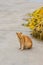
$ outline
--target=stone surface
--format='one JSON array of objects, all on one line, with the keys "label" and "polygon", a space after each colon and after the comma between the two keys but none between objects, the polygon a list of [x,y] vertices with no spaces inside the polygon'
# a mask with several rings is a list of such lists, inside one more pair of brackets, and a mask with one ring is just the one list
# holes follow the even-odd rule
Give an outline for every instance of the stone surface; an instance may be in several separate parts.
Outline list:
[{"label": "stone surface", "polygon": [[[21,25],[22,23],[26,23],[27,22],[23,20],[24,17],[26,13],[30,13],[34,11],[35,9],[40,7],[43,6],[43,2],[38,2],[40,3],[35,2],[31,2],[24,0],[0,0],[0,65],[43,65],[43,41],[39,41],[35,39],[30,36],[30,31],[29,29],[22,26]],[[18,39],[16,35],[16,32],[22,32],[22,33],[27,35],[31,37],[31,38],[33,42],[33,48],[29,50],[22,50],[24,51],[19,50],[19,43]]]}]

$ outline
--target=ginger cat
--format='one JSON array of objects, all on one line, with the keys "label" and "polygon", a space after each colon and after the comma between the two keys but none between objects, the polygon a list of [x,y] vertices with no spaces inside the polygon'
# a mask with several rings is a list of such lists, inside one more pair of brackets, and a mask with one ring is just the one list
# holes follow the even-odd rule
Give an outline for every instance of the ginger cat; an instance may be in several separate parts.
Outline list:
[{"label": "ginger cat", "polygon": [[32,48],[32,41],[28,36],[24,35],[20,32],[19,32],[17,33],[16,33],[18,38],[19,38],[20,45],[20,49],[24,50],[22,49],[28,49]]}]

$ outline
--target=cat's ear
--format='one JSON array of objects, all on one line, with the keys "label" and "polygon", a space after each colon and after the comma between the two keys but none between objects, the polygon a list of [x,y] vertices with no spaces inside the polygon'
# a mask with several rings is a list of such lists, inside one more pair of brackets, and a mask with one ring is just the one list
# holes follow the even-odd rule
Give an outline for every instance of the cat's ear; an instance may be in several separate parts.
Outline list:
[{"label": "cat's ear", "polygon": [[17,36],[19,34],[22,34],[22,32],[18,32],[18,33],[16,31]]},{"label": "cat's ear", "polygon": [[22,32],[19,33],[22,34]]}]

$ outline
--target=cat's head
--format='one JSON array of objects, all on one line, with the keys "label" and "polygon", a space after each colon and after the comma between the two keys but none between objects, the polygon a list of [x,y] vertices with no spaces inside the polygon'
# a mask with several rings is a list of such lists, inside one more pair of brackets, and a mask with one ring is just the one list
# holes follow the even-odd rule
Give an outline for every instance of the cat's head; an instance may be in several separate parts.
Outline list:
[{"label": "cat's head", "polygon": [[16,32],[17,35],[20,40],[21,38],[22,32]]}]

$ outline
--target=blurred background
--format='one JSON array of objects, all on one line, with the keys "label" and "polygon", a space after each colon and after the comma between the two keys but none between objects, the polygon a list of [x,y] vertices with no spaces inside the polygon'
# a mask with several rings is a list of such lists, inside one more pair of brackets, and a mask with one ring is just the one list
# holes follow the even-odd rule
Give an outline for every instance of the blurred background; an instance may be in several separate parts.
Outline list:
[{"label": "blurred background", "polygon": [[43,0],[27,0],[25,1],[34,2],[43,2]]}]

